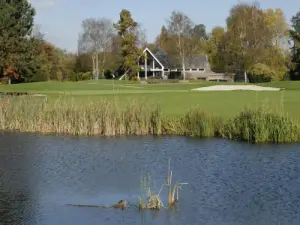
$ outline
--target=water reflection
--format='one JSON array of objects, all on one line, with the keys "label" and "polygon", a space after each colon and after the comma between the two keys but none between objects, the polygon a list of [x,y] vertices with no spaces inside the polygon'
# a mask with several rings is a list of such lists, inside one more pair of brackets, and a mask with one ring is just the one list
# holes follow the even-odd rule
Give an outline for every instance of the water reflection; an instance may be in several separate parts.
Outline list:
[{"label": "water reflection", "polygon": [[28,216],[26,211],[26,207],[28,199],[23,193],[18,193],[0,192],[0,212],[1,224],[5,225],[18,224],[22,224],[23,222],[26,218]]},{"label": "water reflection", "polygon": [[[249,145],[242,143],[214,139],[200,140],[181,137],[171,137],[90,138],[28,134],[2,133],[0,137],[1,146],[0,151],[0,224],[48,225],[57,224],[156,224],[223,224],[227,225],[244,224],[300,224],[300,166],[299,162],[300,146],[296,144],[290,145]],[[110,205],[124,199],[132,203],[137,203],[140,193],[140,178],[142,174],[150,172],[156,179],[156,192],[165,180],[168,158],[172,159],[174,179],[190,183],[180,191],[180,203],[177,209],[171,210],[163,209],[159,212],[150,212],[140,213],[135,206],[123,211],[112,209],[82,208],[66,206],[68,204],[99,204]],[[163,200],[167,202],[165,190]]]}]

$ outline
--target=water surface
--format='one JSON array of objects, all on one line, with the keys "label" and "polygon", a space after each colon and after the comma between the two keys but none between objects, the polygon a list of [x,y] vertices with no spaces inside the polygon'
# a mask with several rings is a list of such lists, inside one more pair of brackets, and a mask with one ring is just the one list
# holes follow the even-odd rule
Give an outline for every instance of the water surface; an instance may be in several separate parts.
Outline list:
[{"label": "water surface", "polygon": [[[222,225],[284,224],[300,225],[300,144],[282,145],[251,145],[219,139],[211,139],[201,140],[182,137],[143,137],[99,138],[75,137],[14,133],[0,133],[0,224],[35,225],[123,224],[127,225],[138,224],[167,224],[174,225],[189,224]],[[156,188],[152,191],[158,191],[166,176],[169,157],[175,180],[189,183],[180,192],[180,203],[176,209],[172,210],[163,209],[159,212],[140,213],[134,206],[123,211],[114,209],[84,208],[73,207],[66,204],[114,204],[122,198],[136,205],[141,192],[140,179],[142,174],[150,173],[155,180]],[[166,205],[166,190],[161,194]]]}]

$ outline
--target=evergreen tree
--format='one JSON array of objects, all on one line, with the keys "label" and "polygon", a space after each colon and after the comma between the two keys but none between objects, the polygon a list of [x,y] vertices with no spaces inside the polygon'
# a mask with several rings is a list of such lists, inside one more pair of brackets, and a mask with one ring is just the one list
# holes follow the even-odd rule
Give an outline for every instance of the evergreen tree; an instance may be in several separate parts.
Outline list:
[{"label": "evergreen tree", "polygon": [[142,50],[137,47],[137,44],[138,38],[136,34],[136,29],[138,28],[138,24],[134,20],[131,15],[130,11],[123,9],[120,14],[120,18],[117,24],[114,24],[114,26],[117,31],[120,38],[121,53],[122,61],[122,71],[123,69],[125,73],[125,75],[129,75],[130,78],[134,77],[140,69],[137,63],[138,62],[138,58],[142,55]]},{"label": "evergreen tree", "polygon": [[292,24],[293,30],[291,30],[291,35],[293,44],[292,51],[292,61],[291,78],[295,80],[300,80],[300,10],[292,19]]},{"label": "evergreen tree", "polygon": [[35,10],[27,0],[1,0],[0,3],[0,68],[2,72],[1,76],[5,75],[9,76],[13,75],[17,78],[20,78],[21,73],[21,66],[28,66],[29,61],[34,58],[31,46],[32,42],[29,37],[31,33],[33,27],[33,23],[35,14]]}]

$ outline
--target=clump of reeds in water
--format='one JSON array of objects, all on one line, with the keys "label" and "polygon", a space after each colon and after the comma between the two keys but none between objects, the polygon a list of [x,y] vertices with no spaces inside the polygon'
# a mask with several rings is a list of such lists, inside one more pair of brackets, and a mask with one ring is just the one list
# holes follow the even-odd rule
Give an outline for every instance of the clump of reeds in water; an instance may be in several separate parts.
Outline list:
[{"label": "clump of reeds in water", "polygon": [[186,114],[182,119],[181,122],[181,126],[183,130],[183,134],[187,136],[204,137],[211,137],[218,136],[220,132],[220,128],[223,126],[223,122],[221,118],[217,117],[212,114],[209,114],[204,111],[201,108],[197,107],[189,110]]},{"label": "clump of reeds in water", "polygon": [[[162,184],[162,185],[158,193],[159,194],[153,194],[151,191],[151,178],[149,175],[148,179],[144,176],[141,180],[141,188],[144,193],[146,193],[146,201],[142,195],[139,199],[139,209],[142,210],[148,209],[155,210],[159,210],[163,207],[165,207],[162,201],[160,196],[163,189],[166,185],[168,188],[168,207],[171,208],[175,206],[175,203],[179,201],[179,188],[180,190],[182,185],[186,185],[188,183],[180,183],[176,182],[172,190],[172,171],[170,167],[170,158],[169,160],[168,172],[167,176],[166,183]],[[147,186],[147,182],[148,180],[148,185]]]},{"label": "clump of reeds in water", "polygon": [[250,142],[255,143],[265,143],[269,142],[274,143],[285,143],[296,142],[300,140],[300,127],[298,122],[290,118],[282,112],[272,109],[264,107],[259,107],[261,108],[251,109],[247,108],[240,113],[226,124],[225,129],[225,136],[231,139],[241,140]]}]

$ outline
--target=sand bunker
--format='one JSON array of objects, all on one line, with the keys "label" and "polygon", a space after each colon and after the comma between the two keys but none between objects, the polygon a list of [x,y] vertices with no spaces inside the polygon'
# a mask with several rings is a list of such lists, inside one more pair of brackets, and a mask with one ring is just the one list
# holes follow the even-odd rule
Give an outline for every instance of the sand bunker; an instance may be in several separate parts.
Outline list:
[{"label": "sand bunker", "polygon": [[216,85],[212,86],[205,87],[193,89],[191,90],[198,91],[228,91],[241,90],[258,91],[280,91],[280,88],[266,87],[259,86],[255,85]]}]

